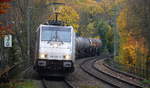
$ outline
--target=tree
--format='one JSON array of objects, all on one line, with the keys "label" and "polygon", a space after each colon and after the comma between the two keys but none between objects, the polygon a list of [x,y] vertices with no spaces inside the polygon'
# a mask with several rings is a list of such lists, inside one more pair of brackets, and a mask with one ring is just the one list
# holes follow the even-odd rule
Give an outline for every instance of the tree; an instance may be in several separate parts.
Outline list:
[{"label": "tree", "polygon": [[[66,23],[65,24],[65,25],[69,25],[73,26],[76,31],[78,31],[79,23],[78,25],[79,21],[79,15],[78,14],[72,7],[68,6],[61,6],[55,11],[59,13],[58,19]],[[49,16],[49,20],[55,20],[55,14]]]},{"label": "tree", "polygon": [[108,23],[103,20],[101,20],[97,23],[96,24],[96,29],[97,29],[102,41],[103,45],[103,47],[102,47],[104,52],[107,51],[105,52],[110,51],[108,52],[113,53],[113,32],[111,27]]},{"label": "tree", "polygon": [[[11,30],[11,25],[5,25],[7,24],[0,21],[0,37],[2,37],[7,34],[12,33],[14,32]],[[0,0],[0,15],[5,14],[8,12],[8,8],[11,8],[11,5],[8,3],[12,0]]]},{"label": "tree", "polygon": [[[117,20],[118,27],[120,32],[119,32],[121,37],[120,52],[120,56],[119,54],[120,60],[120,62],[127,65],[132,66],[136,66],[136,68],[144,69],[148,72],[148,65],[146,65],[147,61],[149,61],[149,57],[150,49],[150,34],[149,30],[150,28],[149,24],[150,22],[150,15],[149,17],[150,11],[150,1],[148,0],[127,0],[125,4],[124,3],[124,8],[121,10]],[[142,71],[136,73],[140,74],[144,74],[146,73],[142,73]],[[145,68],[146,66],[147,68]]]},{"label": "tree", "polygon": [[[12,55],[12,53],[10,53],[9,54],[14,57],[12,58],[17,57],[17,61],[27,61],[28,59],[33,60],[34,58],[34,49],[35,43],[34,45],[35,38],[35,34],[37,27],[38,29],[39,24],[43,23],[45,21],[48,14],[47,12],[48,10],[46,6],[46,0],[39,1],[35,0],[16,0],[11,4],[13,5],[11,9],[10,7],[9,14],[10,18],[13,22],[14,20],[13,30],[15,33],[15,35],[13,37],[13,45],[12,49],[9,51],[14,50]],[[30,52],[31,58],[26,57],[28,56],[27,49],[30,45]],[[28,44],[28,41],[30,42],[34,42],[29,45]],[[30,28],[29,29],[29,30],[26,29]],[[30,36],[27,35],[29,34]]]}]

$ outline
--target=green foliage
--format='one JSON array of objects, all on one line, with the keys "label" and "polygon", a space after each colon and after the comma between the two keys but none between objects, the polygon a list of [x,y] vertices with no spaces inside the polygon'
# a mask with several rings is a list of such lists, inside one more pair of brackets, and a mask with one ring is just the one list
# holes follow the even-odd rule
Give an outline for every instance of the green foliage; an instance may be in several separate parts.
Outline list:
[{"label": "green foliage", "polygon": [[104,51],[109,51],[111,54],[113,51],[113,32],[111,27],[108,23],[103,20],[99,20],[101,21],[98,21],[96,25],[96,29],[97,29],[99,34],[101,37],[103,43],[103,47]]},{"label": "green foliage", "polygon": [[96,21],[100,18],[100,16],[103,11],[103,9],[98,5],[100,4],[93,2],[95,1],[89,0],[85,0],[85,2],[81,2],[77,5],[79,6],[74,6],[75,8],[78,12],[80,16],[79,26],[79,30],[78,33],[82,36],[89,37],[93,37],[98,36],[97,34],[97,30],[95,29],[95,25]]},{"label": "green foliage", "polygon": [[79,2],[85,2],[87,0],[79,0]]},{"label": "green foliage", "polygon": [[85,85],[81,85],[80,88],[103,88],[99,86],[93,86]]},{"label": "green foliage", "polygon": [[142,83],[147,84],[149,84],[150,86],[150,80],[143,80]]},{"label": "green foliage", "polygon": [[12,82],[4,84],[2,84],[1,83],[0,88],[37,88],[37,87],[34,83],[33,81],[27,81],[23,82]]}]

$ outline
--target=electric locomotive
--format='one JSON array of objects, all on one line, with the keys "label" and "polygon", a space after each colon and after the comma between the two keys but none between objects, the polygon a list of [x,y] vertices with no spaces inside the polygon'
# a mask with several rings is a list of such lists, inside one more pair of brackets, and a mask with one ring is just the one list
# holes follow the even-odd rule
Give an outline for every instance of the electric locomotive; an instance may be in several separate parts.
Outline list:
[{"label": "electric locomotive", "polygon": [[[53,21],[46,24],[41,24],[38,28],[36,32],[37,36],[36,37],[36,46],[35,55],[34,68],[40,75],[53,76],[65,75],[73,72],[74,70],[75,52],[75,34],[74,30],[72,26],[66,26],[60,25],[58,21],[56,22]],[[58,24],[55,24],[56,23]]]}]

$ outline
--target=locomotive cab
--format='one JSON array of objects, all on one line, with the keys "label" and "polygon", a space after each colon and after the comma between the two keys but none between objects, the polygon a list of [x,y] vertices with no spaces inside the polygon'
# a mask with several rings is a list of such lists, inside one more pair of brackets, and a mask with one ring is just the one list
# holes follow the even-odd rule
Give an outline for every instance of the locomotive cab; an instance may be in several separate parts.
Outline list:
[{"label": "locomotive cab", "polygon": [[48,75],[57,74],[61,74],[61,75],[70,73],[74,71],[75,52],[75,33],[72,26],[65,26],[47,25],[42,25],[44,24],[40,25],[37,31],[36,47],[35,60],[34,65],[34,69],[39,73],[42,75]]}]

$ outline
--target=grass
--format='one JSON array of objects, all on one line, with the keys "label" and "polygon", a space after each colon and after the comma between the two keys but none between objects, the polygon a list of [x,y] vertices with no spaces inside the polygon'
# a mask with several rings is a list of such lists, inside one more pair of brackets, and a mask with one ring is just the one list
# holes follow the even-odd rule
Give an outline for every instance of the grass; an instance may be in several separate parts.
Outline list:
[{"label": "grass", "polygon": [[150,80],[143,80],[142,83],[147,84],[149,84],[150,86]]},{"label": "grass", "polygon": [[101,88],[103,87],[96,86],[92,86],[86,85],[82,85],[78,88]]},{"label": "grass", "polygon": [[20,81],[7,83],[0,84],[0,88],[36,88],[36,85],[32,82],[34,81],[29,80],[27,81]]},{"label": "grass", "polygon": [[144,85],[144,88],[150,88],[150,80],[146,80],[146,79],[140,82]]}]

